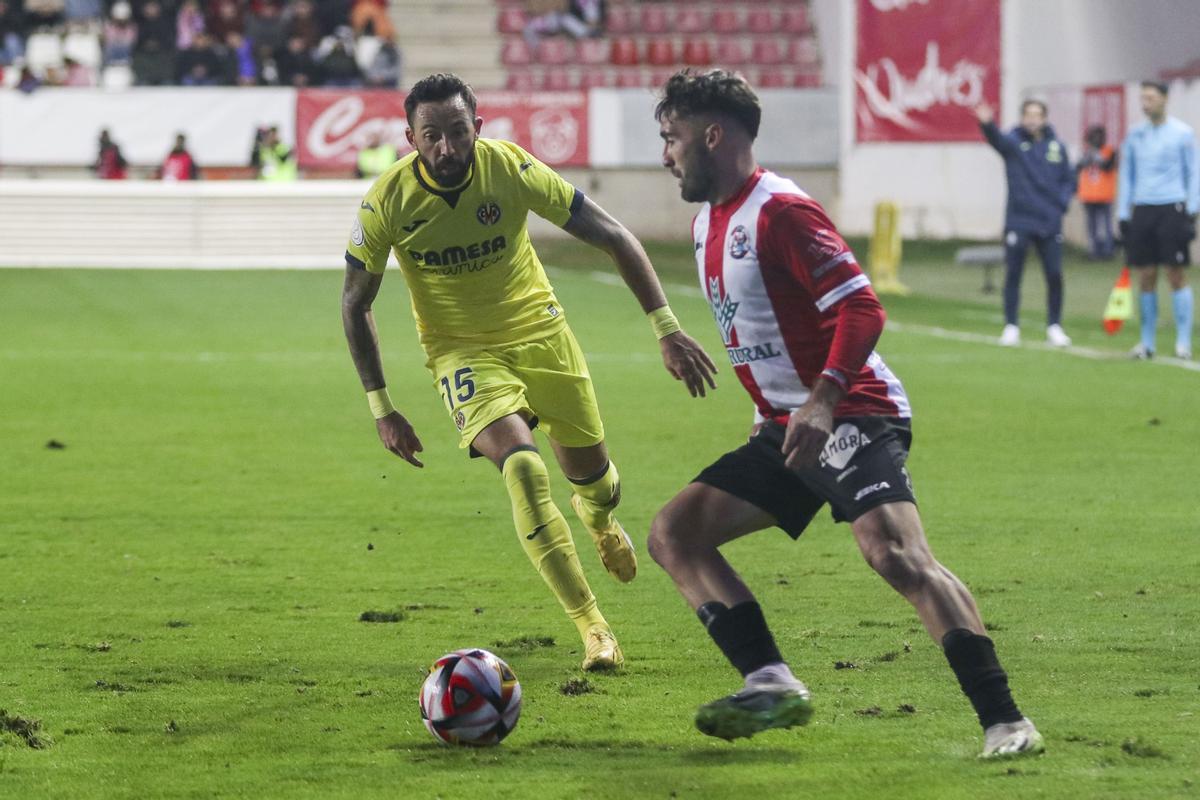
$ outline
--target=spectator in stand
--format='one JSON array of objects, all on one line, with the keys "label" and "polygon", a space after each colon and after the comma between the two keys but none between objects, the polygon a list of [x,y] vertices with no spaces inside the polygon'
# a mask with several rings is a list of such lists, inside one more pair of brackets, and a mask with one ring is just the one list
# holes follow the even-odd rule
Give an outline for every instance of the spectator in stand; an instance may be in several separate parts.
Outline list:
[{"label": "spectator in stand", "polygon": [[394,41],[385,40],[373,58],[364,75],[365,82],[368,87],[393,89],[397,88],[401,80],[401,67],[402,63],[400,51]]},{"label": "spectator in stand", "polygon": [[258,67],[258,85],[265,86],[276,86],[283,85],[281,73],[275,52],[268,45],[254,45]]},{"label": "spectator in stand", "polygon": [[133,68],[137,85],[169,85],[175,80],[175,42],[176,34],[174,20],[165,16],[161,3],[156,0],[147,0],[140,6],[140,17],[137,21],[137,41],[133,56]]},{"label": "spectator in stand", "polygon": [[368,147],[360,151],[357,158],[356,171],[356,177],[375,179],[396,162],[398,158],[397,148],[391,142],[385,141],[380,134],[374,132],[371,136]]},{"label": "spectator in stand", "polygon": [[323,75],[324,85],[336,87],[354,87],[362,85],[362,75],[355,59],[355,40],[353,30],[347,26],[339,26],[333,34],[325,37],[318,46],[315,57]]},{"label": "spectator in stand", "polygon": [[202,31],[195,36],[189,49],[180,53],[177,60],[179,74],[178,79],[179,84],[185,86],[214,86],[218,84],[223,73],[223,67],[220,57],[207,33]]},{"label": "spectator in stand", "polygon": [[239,32],[231,31],[226,35],[224,44],[216,48],[221,64],[222,83],[226,85],[253,86],[258,83],[258,66],[255,60],[252,43]]},{"label": "spectator in stand", "polygon": [[372,35],[388,40],[395,39],[396,31],[388,13],[388,0],[355,0],[350,16],[351,26],[356,34],[363,35]]},{"label": "spectator in stand", "polygon": [[210,2],[206,16],[206,28],[218,41],[228,41],[228,35],[232,31],[244,36],[245,28],[245,19],[241,6],[234,0],[215,0],[215,2]]},{"label": "spectator in stand", "polygon": [[129,64],[137,41],[138,29],[133,20],[130,4],[121,0],[112,6],[110,18],[105,21],[102,34],[103,56],[103,65],[120,64]]},{"label": "spectator in stand", "polygon": [[351,11],[354,4],[353,0],[322,0],[317,4],[316,13],[322,36],[331,34],[338,26],[347,24],[350,19]]},{"label": "spectator in stand", "polygon": [[278,68],[280,84],[301,88],[320,85],[321,70],[302,37],[294,36],[287,41],[287,46],[276,54],[275,60]]},{"label": "spectator in stand", "polygon": [[206,22],[197,0],[185,0],[178,12],[176,19],[176,49],[182,52],[190,48],[198,34],[206,31]]},{"label": "spectator in stand", "polygon": [[9,65],[19,59],[23,59],[25,51],[24,40],[24,17],[21,5],[21,0],[0,0],[0,65]]},{"label": "spectator in stand", "polygon": [[64,15],[67,23],[88,23],[100,20],[104,11],[100,0],[65,0],[64,9]]},{"label": "spectator in stand", "polygon": [[124,180],[127,176],[127,163],[118,146],[112,139],[108,130],[104,128],[100,133],[98,145],[98,156],[93,168],[98,178],[105,180]]},{"label": "spectator in stand", "polygon": [[591,36],[598,36],[603,34],[604,0],[554,0],[550,3],[544,0],[534,0],[526,5],[531,15],[523,32],[527,44],[532,48],[536,48],[540,37],[561,33],[566,33],[577,39]]},{"label": "spectator in stand", "polygon": [[286,22],[286,31],[289,39],[296,37],[302,38],[306,49],[311,50],[317,46],[324,34],[316,16],[313,3],[309,0],[297,0],[289,6],[284,15]]},{"label": "spectator in stand", "polygon": [[1078,174],[1077,195],[1085,209],[1089,247],[1089,257],[1094,260],[1108,260],[1113,256],[1114,248],[1111,213],[1116,194],[1117,170],[1117,155],[1113,147],[1107,144],[1107,130],[1101,125],[1093,125],[1086,131],[1083,153],[1077,166]]},{"label": "spectator in stand", "polygon": [[267,46],[274,52],[284,46],[286,34],[286,24],[278,4],[274,2],[264,2],[258,11],[251,14],[246,23],[245,35],[254,42],[256,47]]},{"label": "spectator in stand", "polygon": [[266,181],[293,181],[297,179],[297,166],[294,152],[280,140],[277,127],[272,126],[265,131],[258,152],[259,179]]},{"label": "spectator in stand", "polygon": [[197,180],[199,176],[198,166],[186,146],[186,137],[182,132],[176,135],[174,145],[159,170],[160,179],[166,181],[178,181]]},{"label": "spectator in stand", "polygon": [[92,69],[70,57],[65,57],[63,73],[61,85],[71,87],[90,87],[95,85],[95,75]]},{"label": "spectator in stand", "polygon": [[25,0],[25,16],[28,31],[44,27],[55,27],[61,25],[64,21],[65,4],[63,0]]},{"label": "spectator in stand", "polygon": [[15,88],[19,91],[26,94],[30,94],[39,88],[43,84],[28,66],[22,66],[20,70],[19,78]]}]

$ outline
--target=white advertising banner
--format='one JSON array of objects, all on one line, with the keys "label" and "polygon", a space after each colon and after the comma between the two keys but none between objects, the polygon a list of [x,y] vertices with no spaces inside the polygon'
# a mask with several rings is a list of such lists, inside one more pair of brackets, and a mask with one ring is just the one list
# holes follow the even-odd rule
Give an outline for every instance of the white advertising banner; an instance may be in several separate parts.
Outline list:
[{"label": "white advertising banner", "polygon": [[107,128],[129,163],[136,165],[159,165],[171,148],[177,132],[187,134],[192,154],[200,165],[239,166],[249,162],[256,126],[278,125],[283,141],[295,142],[296,92],[291,88],[247,90],[240,88],[143,88],[120,91],[98,91],[94,89],[50,88],[27,94],[15,91],[0,91],[0,164],[28,166],[49,165],[88,165],[96,161],[99,131]]}]

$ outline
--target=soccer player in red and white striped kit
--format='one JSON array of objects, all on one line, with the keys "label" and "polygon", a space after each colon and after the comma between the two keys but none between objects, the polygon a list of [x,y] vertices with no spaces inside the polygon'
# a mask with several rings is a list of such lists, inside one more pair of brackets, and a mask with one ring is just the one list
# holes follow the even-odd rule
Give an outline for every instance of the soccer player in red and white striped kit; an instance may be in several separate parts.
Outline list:
[{"label": "soccer player in red and white striped kit", "polygon": [[759,167],[752,152],[761,117],[761,103],[743,77],[718,69],[706,73],[680,72],[667,81],[655,113],[664,143],[663,164],[679,181],[683,200],[704,203],[692,226],[699,276],[737,376],[755,403],[753,430],[748,442],[709,465],[659,512],[650,530],[649,553],[670,575],[719,648],[746,679],[743,689],[699,708],[695,723],[703,733],[727,739],[749,736],[766,729],[804,724],[812,714],[809,691],[784,662],[755,597],[717,548],[744,535],[777,525],[796,539],[826,502],[835,520],[848,522],[866,562],[912,604],[931,637],[939,643],[984,729],[984,758],[1042,751],[1042,736],[1018,709],[970,592],[929,550],[905,464],[911,440],[910,407],[902,385],[873,349],[884,327],[885,314],[865,274],[821,206],[789,180]]}]

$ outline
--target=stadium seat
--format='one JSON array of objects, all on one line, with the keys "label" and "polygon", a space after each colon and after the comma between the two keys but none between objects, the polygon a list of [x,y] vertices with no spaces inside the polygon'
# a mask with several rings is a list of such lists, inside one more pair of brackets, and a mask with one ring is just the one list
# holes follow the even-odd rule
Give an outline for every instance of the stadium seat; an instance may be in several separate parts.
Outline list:
[{"label": "stadium seat", "polygon": [[507,37],[501,49],[501,62],[507,66],[522,66],[532,64],[533,56],[524,40],[519,37]]},{"label": "stadium seat", "polygon": [[580,88],[584,89],[599,88],[610,88],[615,86],[617,82],[615,73],[611,69],[597,68],[591,68],[584,71],[581,76],[580,84]]},{"label": "stadium seat", "polygon": [[713,64],[712,49],[707,39],[687,39],[683,46],[682,57],[683,63],[692,66],[707,66]]},{"label": "stadium seat", "polygon": [[651,34],[660,34],[669,32],[671,28],[671,20],[667,10],[664,6],[656,3],[646,3],[640,7],[640,27],[642,33]]},{"label": "stadium seat", "polygon": [[711,22],[712,30],[717,33],[724,34],[734,34],[739,33],[743,30],[742,21],[742,16],[739,9],[735,7],[718,7],[713,12]]},{"label": "stadium seat", "polygon": [[639,88],[645,85],[645,80],[640,69],[636,68],[627,68],[619,71],[616,83],[617,87],[622,88]]},{"label": "stadium seat", "polygon": [[816,39],[813,35],[791,40],[788,48],[787,61],[793,64],[803,66],[820,66],[820,54]]},{"label": "stadium seat", "polygon": [[529,70],[515,70],[508,73],[506,81],[506,88],[508,91],[521,92],[530,92],[539,90],[541,87],[541,77],[540,72],[536,74]]},{"label": "stadium seat", "polygon": [[612,5],[608,8],[605,18],[605,28],[608,34],[626,34],[634,32],[637,27],[634,8],[627,5]]},{"label": "stadium seat", "polygon": [[764,65],[775,65],[783,63],[786,59],[786,53],[780,41],[773,37],[755,38],[752,45],[751,60],[754,64]]},{"label": "stadium seat", "polygon": [[134,76],[131,66],[122,64],[112,64],[102,69],[100,85],[106,90],[117,90],[130,88],[134,82]]},{"label": "stadium seat", "polygon": [[749,10],[746,21],[746,27],[750,32],[760,34],[769,34],[777,32],[777,22],[775,13],[772,9],[756,7]]},{"label": "stadium seat", "polygon": [[656,66],[665,66],[678,64],[674,43],[670,38],[656,38],[648,42],[646,54],[646,63]]},{"label": "stadium seat", "polygon": [[44,76],[47,70],[61,68],[63,64],[63,43],[59,35],[51,33],[34,33],[29,36],[26,42],[26,50],[25,57],[27,66],[38,76]]},{"label": "stadium seat", "polygon": [[689,3],[677,4],[674,25],[676,31],[684,33],[700,33],[707,32],[709,25],[709,16],[705,11]]},{"label": "stadium seat", "polygon": [[536,60],[540,63],[550,65],[564,65],[572,62],[574,58],[574,43],[565,39],[555,37],[542,39],[538,44],[536,52]]},{"label": "stadium seat", "polygon": [[678,70],[676,69],[655,69],[650,71],[648,78],[648,86],[655,89],[662,87]]},{"label": "stadium seat", "polygon": [[506,4],[500,7],[497,20],[497,28],[501,33],[518,34],[524,30],[527,20],[524,10],[520,5]]},{"label": "stadium seat", "polygon": [[545,91],[567,91],[579,88],[579,78],[577,74],[574,70],[561,69],[551,69],[545,72],[541,88]]},{"label": "stadium seat", "polygon": [[377,37],[364,35],[359,37],[355,40],[354,54],[356,62],[360,69],[364,71],[368,70],[383,45],[383,40]]},{"label": "stadium seat", "polygon": [[739,38],[729,37],[722,37],[717,39],[715,62],[722,67],[739,66],[748,63],[748,50],[745,42]]},{"label": "stadium seat", "polygon": [[627,37],[618,37],[611,40],[610,56],[609,60],[613,64],[619,66],[631,66],[639,63],[638,45],[634,39]]},{"label": "stadium seat", "polygon": [[102,51],[98,35],[78,31],[68,34],[63,40],[63,51],[64,57],[68,57],[87,67],[98,68],[102,60]]},{"label": "stadium seat", "polygon": [[577,59],[580,63],[592,65],[609,63],[609,43],[603,39],[597,38],[581,39],[577,44]]},{"label": "stadium seat", "polygon": [[807,5],[797,5],[786,8],[783,12],[781,26],[783,32],[796,35],[806,34],[812,32],[812,24],[809,15]]},{"label": "stadium seat", "polygon": [[789,88],[792,84],[791,74],[781,69],[775,68],[761,69],[757,73],[755,84],[758,88]]},{"label": "stadium seat", "polygon": [[793,77],[793,86],[796,88],[818,88],[822,86],[822,76],[820,72],[796,71]]}]

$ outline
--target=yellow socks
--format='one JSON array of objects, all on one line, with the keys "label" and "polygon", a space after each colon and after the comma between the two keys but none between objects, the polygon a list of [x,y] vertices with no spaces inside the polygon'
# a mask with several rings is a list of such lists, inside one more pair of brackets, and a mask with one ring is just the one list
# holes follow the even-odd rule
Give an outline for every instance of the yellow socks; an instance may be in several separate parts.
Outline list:
[{"label": "yellow socks", "polygon": [[579,482],[571,481],[574,490],[581,500],[577,509],[584,524],[591,530],[604,530],[611,524],[613,512],[620,501],[620,480],[615,464],[610,461],[598,475]]},{"label": "yellow socks", "polygon": [[502,472],[512,503],[513,517],[519,540],[528,557],[578,629],[582,638],[593,625],[608,625],[597,607],[595,598],[583,573],[568,524],[552,500],[548,471],[540,455],[534,450],[520,450],[508,456],[503,465]]}]

